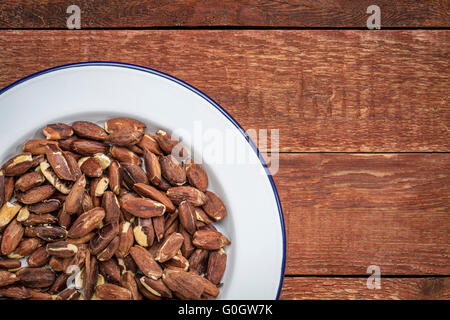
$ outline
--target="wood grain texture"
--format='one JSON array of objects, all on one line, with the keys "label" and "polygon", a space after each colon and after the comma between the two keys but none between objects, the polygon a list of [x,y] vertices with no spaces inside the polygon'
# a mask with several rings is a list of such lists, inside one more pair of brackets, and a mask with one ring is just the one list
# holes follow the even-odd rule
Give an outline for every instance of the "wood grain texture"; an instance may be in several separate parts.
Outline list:
[{"label": "wood grain texture", "polygon": [[431,0],[424,2],[408,0],[398,0],[394,3],[389,0],[331,0],[327,1],[307,0],[233,0],[229,1],[213,0],[132,0],[124,1],[102,0],[50,0],[37,2],[30,0],[16,0],[14,1],[3,1],[0,5],[0,28],[66,28],[66,20],[69,15],[65,12],[69,5],[76,4],[81,8],[82,28],[114,28],[191,26],[247,26],[296,27],[357,27],[366,28],[366,22],[369,15],[365,12],[370,5],[376,4],[381,8],[382,27],[449,27],[450,0]]},{"label": "wood grain texture", "polygon": [[0,87],[32,73],[53,66],[73,62],[99,60],[129,62],[154,68],[178,77],[197,87],[221,104],[246,129],[279,129],[281,152],[445,152],[450,150],[449,57],[450,50],[449,31],[444,30],[412,31],[364,31],[226,30],[160,30],[70,31],[66,30],[34,31],[0,31]]},{"label": "wood grain texture", "polygon": [[384,278],[381,276],[381,289],[377,290],[371,290],[366,287],[367,278],[327,278],[309,277],[285,278],[283,288],[280,299],[289,300],[300,300],[304,299],[313,300],[332,300],[336,299],[343,300],[419,300],[423,299],[430,300],[450,300],[450,278]]},{"label": "wood grain texture", "polygon": [[403,275],[450,274],[450,154],[281,154],[280,159],[280,169],[275,178],[283,207],[287,229],[287,252],[286,275],[365,275],[368,265],[378,265],[384,275]]}]

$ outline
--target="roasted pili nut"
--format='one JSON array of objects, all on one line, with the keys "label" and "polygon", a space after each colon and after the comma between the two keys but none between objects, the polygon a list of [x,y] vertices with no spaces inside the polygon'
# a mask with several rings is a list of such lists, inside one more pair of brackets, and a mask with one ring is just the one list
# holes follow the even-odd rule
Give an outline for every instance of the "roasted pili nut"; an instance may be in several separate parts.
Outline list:
[{"label": "roasted pili nut", "polygon": [[11,199],[14,193],[14,187],[15,181],[14,177],[5,177],[4,180],[4,202],[12,201],[11,200]]},{"label": "roasted pili nut", "polygon": [[98,269],[98,263],[96,257],[90,255],[89,251],[88,251],[86,256],[83,280],[83,290],[84,294],[87,299],[90,299],[94,293],[94,290],[97,283]]},{"label": "roasted pili nut", "polygon": [[134,242],[134,237],[133,230],[131,226],[131,223],[127,221],[123,221],[120,223],[119,230],[119,246],[116,251],[115,254],[118,258],[123,258],[127,256]]},{"label": "roasted pili nut", "polygon": [[33,253],[36,249],[42,245],[42,241],[36,238],[26,238],[21,241],[17,247],[12,253],[8,254],[8,258],[16,259],[20,259]]},{"label": "roasted pili nut", "polygon": [[155,136],[154,137],[162,151],[166,154],[171,154],[173,150],[173,148],[179,144],[179,141],[175,139],[167,132],[163,130],[158,130]]},{"label": "roasted pili nut", "polygon": [[131,130],[122,130],[124,131],[119,131],[109,134],[107,138],[105,139],[105,143],[116,146],[124,146],[126,147],[134,145],[138,143],[141,139],[143,135],[143,132]]},{"label": "roasted pili nut", "polygon": [[12,259],[6,258],[7,259],[1,258],[0,261],[0,269],[12,270],[15,269],[19,268],[21,266],[21,262],[20,261],[16,259]]},{"label": "roasted pili nut", "polygon": [[85,244],[89,242],[96,234],[95,232],[91,232],[79,238],[68,238],[65,240],[69,243],[75,244],[76,245]]},{"label": "roasted pili nut", "polygon": [[105,277],[106,281],[112,283],[116,284],[120,284],[121,280],[121,276],[120,269],[115,259],[107,259],[109,260],[101,261],[99,263],[99,270],[101,274]]},{"label": "roasted pili nut", "polygon": [[134,184],[139,183],[148,184],[149,182],[146,174],[144,170],[139,166],[134,164],[122,163],[122,168],[125,172],[123,174],[124,181],[127,185],[129,189],[132,189]]},{"label": "roasted pili nut", "polygon": [[55,294],[67,288],[67,281],[69,277],[69,275],[64,273],[60,273],[56,278],[54,282],[47,292],[50,294]]},{"label": "roasted pili nut", "polygon": [[104,300],[131,300],[132,296],[130,291],[128,289],[121,287],[117,285],[105,283],[105,284],[100,285],[95,288],[95,294],[99,299]]},{"label": "roasted pili nut", "polygon": [[132,255],[128,255],[122,258],[117,258],[117,260],[121,273],[122,274],[128,271],[129,271],[134,274],[135,274],[138,272],[138,268],[135,262],[131,256]]},{"label": "roasted pili nut", "polygon": [[134,238],[138,244],[144,247],[148,247],[152,245],[155,237],[154,232],[152,220],[151,218],[137,218],[135,221],[136,224],[133,229],[134,237]]},{"label": "roasted pili nut", "polygon": [[180,224],[178,233],[182,234],[182,235],[184,239],[183,244],[181,248],[181,252],[184,257],[189,258],[196,248],[192,243],[192,239],[190,234],[185,230],[184,229],[181,224]]},{"label": "roasted pili nut", "polygon": [[91,240],[89,246],[90,250],[93,255],[97,255],[99,253],[108,246],[109,243],[118,235],[119,231],[119,224],[117,223],[110,223],[105,225],[98,231],[98,232]]},{"label": "roasted pili nut", "polygon": [[59,293],[58,296],[63,300],[77,300],[80,298],[81,294],[77,289],[73,288],[67,288]]},{"label": "roasted pili nut", "polygon": [[195,271],[196,273],[201,275],[207,271],[208,260],[209,254],[208,250],[200,249],[196,249],[191,255],[189,259],[189,266],[190,270]]},{"label": "roasted pili nut", "polygon": [[173,268],[179,268],[185,270],[183,271],[187,271],[189,268],[189,261],[181,254],[179,253],[177,254],[169,260],[164,263],[164,267],[168,268],[172,267]]},{"label": "roasted pili nut", "polygon": [[78,164],[77,158],[74,156],[76,156],[74,153],[66,151],[64,151],[63,154],[66,159],[71,172],[73,173],[75,181],[79,179],[81,177],[82,173],[82,172]]},{"label": "roasted pili nut", "polygon": [[105,211],[99,207],[93,209],[80,215],[74,222],[70,228],[68,232],[67,236],[71,238],[79,238],[87,234],[96,228],[100,223],[103,219],[105,215]]},{"label": "roasted pili nut", "polygon": [[45,241],[52,242],[56,241],[63,240],[67,237],[67,232],[64,228],[52,225],[44,225],[42,226],[35,226],[34,228],[34,232],[36,236]]},{"label": "roasted pili nut", "polygon": [[206,214],[212,218],[213,220],[218,221],[222,220],[227,214],[227,211],[225,206],[222,200],[214,193],[210,191],[205,192],[206,198],[205,202],[202,207]]},{"label": "roasted pili nut", "polygon": [[162,180],[162,176],[161,167],[158,156],[146,149],[144,151],[144,163],[148,179],[154,186],[159,186]]},{"label": "roasted pili nut", "polygon": [[80,137],[95,140],[103,141],[108,135],[106,131],[103,128],[92,122],[86,121],[77,121],[72,124],[72,127],[76,134]]},{"label": "roasted pili nut", "polygon": [[109,182],[110,188],[113,193],[117,195],[119,195],[120,191],[121,181],[120,166],[118,162],[113,160],[109,168]]},{"label": "roasted pili nut", "polygon": [[86,179],[84,175],[82,175],[75,183],[72,188],[65,201],[65,211],[70,215],[78,213],[81,209],[84,195],[84,191],[86,186]]},{"label": "roasted pili nut", "polygon": [[86,192],[85,191],[83,195],[82,206],[82,212],[85,212],[93,209],[94,207],[94,205],[91,196]]},{"label": "roasted pili nut", "polygon": [[9,224],[10,221],[15,217],[22,207],[20,204],[7,202],[1,207],[0,212],[0,227],[3,227]]},{"label": "roasted pili nut", "polygon": [[46,146],[51,144],[54,145],[58,145],[58,142],[56,141],[47,140],[43,139],[34,139],[26,142],[25,143],[23,147],[23,152],[26,153],[30,153],[33,155],[44,155],[46,151]]},{"label": "roasted pili nut", "polygon": [[220,282],[224,274],[226,268],[227,254],[225,253],[223,249],[218,249],[220,250],[211,251],[209,255],[207,270],[207,277],[213,284],[218,285]]},{"label": "roasted pili nut", "polygon": [[205,171],[201,165],[194,163],[188,163],[190,164],[186,164],[186,175],[188,180],[191,185],[203,192],[205,192],[208,186],[208,177]]},{"label": "roasted pili nut", "polygon": [[0,270],[0,287],[4,287],[5,286],[10,285],[18,281],[19,279],[16,275],[16,274],[6,271]]},{"label": "roasted pili nut", "polygon": [[62,123],[58,123],[54,124],[49,124],[43,129],[43,133],[46,137],[47,139],[51,140],[55,140],[66,139],[73,135],[73,131],[71,127],[69,125]]},{"label": "roasted pili nut", "polygon": [[35,155],[34,157],[33,155],[32,162],[32,168],[38,167],[39,166],[41,162],[45,161],[45,156],[43,155]]},{"label": "roasted pili nut", "polygon": [[[141,300],[143,299],[141,294],[140,293],[133,273],[129,271],[126,271],[120,278],[120,285],[124,288],[128,289],[131,293],[133,301],[134,300]],[[115,281],[110,281],[113,282]]]},{"label": "roasted pili nut", "polygon": [[194,272],[194,276],[196,276],[198,280],[202,283],[204,290],[202,294],[202,298],[215,298],[219,295],[220,291],[215,284],[214,284],[206,278],[202,276],[198,275],[197,276]]},{"label": "roasted pili nut", "polygon": [[113,146],[110,148],[110,152],[113,157],[121,163],[128,163],[132,164],[141,165],[142,161],[140,157],[136,154],[127,148],[125,147]]},{"label": "roasted pili nut", "polygon": [[32,188],[40,185],[45,182],[45,178],[42,174],[41,172],[34,171],[25,174],[18,178],[16,182],[15,183],[15,188],[20,191],[24,192]]},{"label": "roasted pili nut", "polygon": [[54,199],[47,199],[49,200],[44,200],[41,202],[29,205],[28,208],[29,211],[38,214],[44,214],[56,211],[60,208],[61,204],[60,200]]},{"label": "roasted pili nut", "polygon": [[133,190],[143,197],[149,198],[161,203],[165,205],[166,209],[166,211],[170,213],[175,211],[175,207],[171,200],[166,196],[166,194],[155,188],[147,184],[141,183],[137,183],[133,185]]},{"label": "roasted pili nut", "polygon": [[142,285],[150,292],[155,295],[159,297],[168,298],[172,298],[172,294],[170,290],[164,283],[161,279],[155,280],[145,276],[141,276],[139,280]]},{"label": "roasted pili nut", "polygon": [[29,218],[30,214],[29,210],[27,205],[26,205],[20,209],[17,215],[17,219],[18,221],[23,223],[24,222]]},{"label": "roasted pili nut", "polygon": [[29,170],[32,166],[32,157],[31,153],[24,153],[19,155],[18,155],[8,160],[1,168],[5,176],[19,176],[23,174]]},{"label": "roasted pili nut", "polygon": [[29,300],[63,300],[57,295],[46,292],[39,291],[39,289],[32,289],[28,288],[28,292],[29,291],[31,296],[30,296]]},{"label": "roasted pili nut", "polygon": [[180,222],[184,228],[188,233],[192,235],[196,230],[196,215],[194,206],[189,202],[187,201],[182,201],[179,205],[179,216]]},{"label": "roasted pili nut", "polygon": [[20,280],[22,284],[28,287],[35,288],[43,288],[51,286],[55,280],[55,274],[52,270],[40,268],[31,268],[27,267],[20,270],[16,272],[16,274]]},{"label": "roasted pili nut", "polygon": [[91,157],[87,157],[89,158],[84,158],[80,159],[79,164],[81,160],[83,162],[80,166],[81,171],[89,177],[100,177],[103,173],[103,171],[101,163],[97,158]]},{"label": "roasted pili nut", "polygon": [[48,255],[64,258],[68,258],[73,256],[78,252],[78,248],[76,245],[69,243],[65,241],[57,241],[59,242],[55,242],[47,244],[46,248]]},{"label": "roasted pili nut", "polygon": [[158,242],[161,241],[164,235],[165,227],[165,217],[163,216],[159,216],[157,217],[153,217],[152,220],[156,238]]},{"label": "roasted pili nut", "polygon": [[[60,192],[63,194],[67,194],[71,191],[70,182],[59,179],[55,172],[52,169],[47,161],[44,161],[40,163],[39,167],[42,173],[49,183]],[[35,188],[31,189],[32,190]]]},{"label": "roasted pili nut", "polygon": [[26,220],[21,223],[25,226],[29,226],[43,224],[52,224],[57,222],[58,220],[54,215],[50,214],[30,214]]},{"label": "roasted pili nut", "polygon": [[43,185],[41,186],[35,187],[25,192],[16,192],[15,195],[17,200],[22,203],[27,204],[32,204],[40,202],[47,199],[51,197],[55,191],[55,188],[51,185]]},{"label": "roasted pili nut", "polygon": [[195,206],[201,206],[205,203],[206,199],[206,195],[202,192],[194,187],[186,186],[181,186],[179,187],[173,187],[168,189],[166,193],[169,199],[174,203],[178,205],[185,200],[189,202]]},{"label": "roasted pili nut", "polygon": [[121,117],[117,117],[119,118],[114,118],[106,121],[104,127],[106,132],[111,133],[109,134],[119,131],[130,130],[142,132],[146,129],[146,125],[138,120],[127,118]]},{"label": "roasted pili nut", "polygon": [[200,299],[204,291],[204,286],[202,282],[193,274],[187,272],[180,269],[165,268],[162,278],[164,283],[172,292],[176,293],[178,297],[192,300],[196,299]]},{"label": "roasted pili nut", "polygon": [[75,177],[73,172],[71,170],[63,152],[57,145],[46,145],[46,156],[49,163],[54,171],[60,179],[71,181],[75,181]]},{"label": "roasted pili nut", "polygon": [[121,213],[118,200],[114,193],[110,191],[106,191],[103,196],[102,201],[102,206],[105,211],[105,217],[104,219],[105,223],[119,223],[119,218],[121,214]]},{"label": "roasted pili nut", "polygon": [[27,258],[27,262],[29,267],[41,267],[45,265],[49,262],[50,257],[48,253],[47,252],[46,247],[40,247],[35,251]]},{"label": "roasted pili nut", "polygon": [[221,233],[217,231],[209,230],[199,230],[194,233],[193,238],[193,244],[198,248],[209,250],[218,250],[232,243]]},{"label": "roasted pili nut", "polygon": [[94,196],[98,198],[102,197],[103,196],[105,191],[108,189],[109,181],[108,177],[104,176],[103,176],[99,178],[98,179],[97,177],[98,181],[96,184],[94,191]]},{"label": "roasted pili nut", "polygon": [[77,139],[73,141],[72,140],[71,146],[72,150],[77,153],[83,155],[91,156],[97,154],[97,153],[101,153],[105,154],[107,150],[107,147],[101,142],[91,140],[81,139]]},{"label": "roasted pili nut", "polygon": [[183,236],[179,233],[174,232],[163,241],[156,253],[155,260],[162,263],[167,261],[174,257],[178,252],[180,250],[184,240]]},{"label": "roasted pili nut", "polygon": [[161,156],[159,159],[162,175],[169,183],[175,186],[180,186],[186,184],[186,173],[181,163],[179,163],[171,154],[166,156]]},{"label": "roasted pili nut", "polygon": [[[60,147],[63,150],[71,152],[73,151],[72,146],[71,146],[73,141],[78,140],[79,138],[75,136],[72,136],[66,139],[59,140],[57,143]],[[45,139],[44,141],[46,141]]]},{"label": "roasted pili nut", "polygon": [[142,246],[136,245],[130,249],[130,254],[137,265],[144,275],[150,278],[155,280],[159,279],[162,275],[162,270],[158,263],[155,260],[151,254]]},{"label": "roasted pili nut", "polygon": [[145,218],[149,218],[164,215],[166,208],[162,203],[150,199],[144,198],[133,198],[127,200],[123,202],[122,208],[126,211],[137,217]]},{"label": "roasted pili nut", "polygon": [[160,148],[158,143],[154,137],[154,136],[147,132],[144,132],[144,134],[141,139],[137,145],[138,146],[144,150],[147,150],[157,155],[162,155],[162,151]]},{"label": "roasted pili nut", "polygon": [[14,251],[17,247],[22,239],[24,233],[24,229],[21,223],[14,219],[9,224],[4,231],[1,243],[1,253],[4,255],[8,255]]},{"label": "roasted pili nut", "polygon": [[0,295],[4,297],[12,298],[17,299],[27,299],[31,297],[31,294],[26,286],[14,284],[8,286],[0,287]]}]

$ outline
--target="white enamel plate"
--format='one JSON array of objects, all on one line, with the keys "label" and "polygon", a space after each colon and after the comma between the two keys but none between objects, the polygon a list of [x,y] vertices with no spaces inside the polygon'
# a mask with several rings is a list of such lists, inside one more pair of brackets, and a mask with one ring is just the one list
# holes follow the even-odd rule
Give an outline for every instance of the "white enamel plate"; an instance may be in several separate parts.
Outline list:
[{"label": "white enamel plate", "polygon": [[[119,116],[134,118],[146,123],[149,133],[159,128],[172,132],[179,132],[184,145],[191,149],[194,155],[199,156],[209,177],[209,189],[218,194],[224,201],[229,215],[216,226],[233,242],[225,249],[228,255],[227,266],[219,299],[276,299],[279,295],[284,274],[285,254],[285,234],[282,210],[274,183],[254,144],[235,120],[222,108],[203,93],[178,79],[158,71],[134,65],[105,62],[92,62],[67,65],[42,71],[18,81],[0,91],[1,116],[0,121],[0,159],[2,163],[19,152],[24,141],[41,135],[42,128],[48,123],[63,122],[70,123],[77,120],[89,120],[101,124],[107,119]],[[244,161],[238,157],[245,154]]]}]

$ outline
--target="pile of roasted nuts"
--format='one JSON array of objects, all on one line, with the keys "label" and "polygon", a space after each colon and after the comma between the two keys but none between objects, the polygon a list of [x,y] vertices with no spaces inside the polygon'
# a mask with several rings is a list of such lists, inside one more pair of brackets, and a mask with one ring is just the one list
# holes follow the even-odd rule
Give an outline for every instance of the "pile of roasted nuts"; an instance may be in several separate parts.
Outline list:
[{"label": "pile of roasted nuts", "polygon": [[116,118],[106,121],[104,128],[92,122],[78,121],[70,125],[60,123],[47,125],[42,131],[47,138],[25,141],[22,153],[5,162],[0,170],[0,298],[31,299],[105,299],[205,299],[217,297],[226,265],[227,256],[223,248],[231,243],[212,223],[221,220],[228,214],[223,201],[213,192],[207,191],[208,177],[202,166],[189,160],[179,160],[186,150],[168,133],[160,129],[153,135],[145,131],[146,125],[139,121],[126,118]]}]

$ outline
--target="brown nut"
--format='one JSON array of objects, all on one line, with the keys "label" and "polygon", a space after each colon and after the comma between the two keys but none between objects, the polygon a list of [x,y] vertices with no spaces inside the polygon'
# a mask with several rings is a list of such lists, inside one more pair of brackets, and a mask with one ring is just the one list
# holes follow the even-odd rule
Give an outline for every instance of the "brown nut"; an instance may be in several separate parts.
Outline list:
[{"label": "brown nut", "polygon": [[165,131],[163,130],[159,130],[156,133],[154,137],[162,151],[166,154],[171,154],[173,150],[173,148],[177,146],[180,142],[174,139],[173,139],[171,135]]},{"label": "brown nut", "polygon": [[139,280],[144,287],[150,292],[155,295],[159,297],[168,298],[172,298],[172,294],[170,290],[164,283],[161,279],[155,280],[145,276],[144,276],[139,279]]},{"label": "brown nut", "polygon": [[107,138],[106,137],[105,142],[111,145],[118,146],[122,146],[126,147],[134,145],[138,143],[141,139],[143,135],[143,132],[131,130],[125,129],[127,130],[117,131],[109,134]]},{"label": "brown nut", "polygon": [[21,262],[19,260],[15,259],[2,259],[4,258],[0,259],[0,269],[4,269],[11,270],[19,268],[21,266]]},{"label": "brown nut", "polygon": [[21,241],[17,247],[12,253],[8,254],[8,258],[16,259],[20,259],[33,253],[36,249],[42,245],[42,243],[39,239],[35,238],[26,238]]},{"label": "brown nut", "polygon": [[45,182],[45,177],[41,174],[43,173],[39,172],[34,171],[34,172],[27,173],[22,176],[17,180],[15,184],[15,188],[20,191],[23,192],[27,191],[32,188],[40,185]]},{"label": "brown nut", "polygon": [[156,253],[155,260],[162,263],[167,261],[174,257],[178,252],[180,250],[184,240],[183,236],[179,233],[174,232],[163,241]]},{"label": "brown nut", "polygon": [[21,202],[25,204],[32,204],[40,202],[47,199],[52,196],[55,191],[55,188],[51,185],[43,185],[41,186],[35,187],[25,192],[16,192],[16,199],[20,202]]},{"label": "brown nut", "polygon": [[140,195],[144,197],[149,198],[161,203],[166,206],[166,211],[170,213],[175,211],[175,207],[171,200],[166,196],[166,194],[151,186],[147,184],[140,183],[136,183],[135,185],[134,183],[133,190],[135,191]]},{"label": "brown nut", "polygon": [[[134,184],[139,183],[148,184],[149,182],[146,174],[144,170],[139,166],[134,164],[124,163],[123,162],[122,167],[125,171],[124,177],[128,175],[128,181],[132,182],[128,186],[129,189],[132,189]],[[127,182],[126,178],[125,180],[124,178],[125,182]]]},{"label": "brown nut", "polygon": [[51,286],[55,280],[55,274],[52,270],[40,268],[23,268],[16,273],[22,284],[28,287],[35,288],[43,288]]},{"label": "brown nut", "polygon": [[207,277],[213,284],[218,285],[220,282],[222,278],[225,271],[226,267],[227,256],[223,249],[221,249],[214,251],[210,252],[209,257],[207,269]]},{"label": "brown nut", "polygon": [[134,199],[129,199],[123,202],[122,208],[126,211],[137,217],[145,218],[149,218],[164,215],[166,208],[163,204],[150,199],[142,198],[132,198]]},{"label": "brown nut", "polygon": [[79,238],[87,234],[96,228],[100,223],[103,219],[105,215],[105,211],[99,207],[95,208],[82,214],[78,217],[72,225],[68,232],[67,236],[71,238]]},{"label": "brown nut", "polygon": [[142,138],[138,144],[137,145],[144,150],[147,150],[157,155],[162,155],[162,151],[160,148],[158,143],[154,137],[149,133],[145,132]]},{"label": "brown nut", "polygon": [[204,291],[204,286],[202,282],[194,275],[180,269],[175,269],[169,268],[164,270],[164,273],[162,278],[167,287],[173,292],[177,294],[180,298],[193,300],[194,299],[199,299]]},{"label": "brown nut", "polygon": [[97,257],[98,261],[104,261],[109,260],[114,256],[117,251],[119,247],[120,242],[120,238],[121,237],[117,236],[113,238],[107,246],[107,247],[97,254]]},{"label": "brown nut", "polygon": [[151,218],[138,218],[137,220],[134,220],[138,222],[137,223],[136,225],[133,229],[134,237],[137,243],[142,246],[147,247],[152,246],[152,245],[154,241],[154,232],[152,220]]},{"label": "brown nut", "polygon": [[207,269],[209,253],[208,250],[200,249],[196,249],[191,255],[189,259],[189,264],[190,270],[195,271],[196,273],[201,275],[201,274],[205,273]]},{"label": "brown nut", "polygon": [[128,163],[132,164],[141,165],[142,161],[140,157],[136,154],[127,148],[123,147],[115,146],[111,146],[110,151],[111,155],[117,160],[122,163]]},{"label": "brown nut", "polygon": [[16,275],[16,274],[6,271],[0,270],[0,287],[3,287],[14,283],[18,281],[19,279]]},{"label": "brown nut", "polygon": [[115,255],[119,258],[123,258],[127,256],[134,242],[134,238],[133,231],[131,225],[131,223],[127,221],[124,221],[120,223],[119,230],[119,246],[115,253]]},{"label": "brown nut", "polygon": [[188,233],[192,235],[196,230],[196,219],[195,217],[196,215],[194,206],[189,202],[187,201],[182,201],[179,205],[179,216],[180,222],[183,227]]},{"label": "brown nut", "polygon": [[146,276],[150,278],[155,280],[159,279],[162,275],[162,270],[158,263],[155,260],[151,254],[144,248],[140,246],[136,245],[130,249],[130,254],[137,265]]},{"label": "brown nut", "polygon": [[57,226],[49,225],[46,225],[42,226],[35,226],[34,228],[34,232],[36,236],[45,241],[52,242],[56,241],[63,240],[67,237],[67,231],[63,228]]},{"label": "brown nut", "polygon": [[198,248],[210,250],[217,250],[232,243],[221,233],[217,231],[209,230],[199,230],[194,233],[193,238],[193,244]]},{"label": "brown nut", "polygon": [[46,145],[46,155],[47,159],[53,170],[57,175],[61,179],[71,181],[75,181],[75,177],[68,163],[62,150],[56,145]]},{"label": "brown nut", "polygon": [[144,152],[144,163],[147,174],[148,180],[155,186],[159,186],[161,183],[162,179],[161,164],[160,166],[159,158],[153,153],[145,149]]},{"label": "brown nut", "polygon": [[12,284],[14,285],[4,286],[6,287],[0,287],[0,294],[4,297],[19,299],[27,299],[31,297],[31,294],[29,290],[25,286]]},{"label": "brown nut", "polygon": [[131,293],[133,301],[134,300],[141,300],[143,299],[141,294],[140,293],[133,273],[129,271],[126,271],[122,276],[120,279],[120,285],[125,288],[129,290]]},{"label": "brown nut", "polygon": [[195,206],[201,206],[205,203],[206,199],[206,195],[202,192],[194,187],[186,186],[182,186],[180,187],[173,187],[168,189],[166,195],[167,193],[168,198],[172,200],[175,204],[179,205],[182,201],[186,200]]},{"label": "brown nut", "polygon": [[119,163],[116,161],[112,161],[112,162],[109,168],[109,182],[110,188],[114,194],[119,195],[120,193],[121,180],[120,167]]},{"label": "brown nut", "polygon": [[121,283],[121,278],[120,269],[118,265],[115,261],[115,259],[107,259],[109,260],[101,261],[99,263],[99,269],[100,273],[104,276],[107,282],[111,282],[112,283],[117,284]]},{"label": "brown nut", "polygon": [[171,184],[175,186],[180,186],[186,183],[186,173],[182,165],[171,155],[161,156],[159,160],[161,168],[162,176]]},{"label": "brown nut", "polygon": [[89,177],[100,177],[103,173],[103,171],[101,163],[97,158],[91,157],[86,158],[83,158],[79,161],[82,161],[82,164],[80,166],[81,171]]},{"label": "brown nut", "polygon": [[72,127],[76,134],[80,137],[95,140],[103,141],[108,135],[103,128],[102,128],[96,124],[88,121],[77,121],[72,124]]},{"label": "brown nut", "polygon": [[29,153],[24,153],[19,155],[18,155],[8,160],[1,168],[5,176],[19,176],[23,174],[29,170],[32,166],[33,162],[32,161],[32,155]]},{"label": "brown nut", "polygon": [[203,209],[208,215],[209,216],[216,221],[220,221],[221,220],[227,215],[227,211],[225,206],[222,200],[214,193],[210,191],[205,192],[206,198],[204,205],[203,203]]},{"label": "brown nut", "polygon": [[7,202],[1,207],[0,212],[0,227],[4,227],[9,224],[10,221],[15,217],[22,207],[22,206],[17,203],[13,203]]},{"label": "brown nut", "polygon": [[137,120],[128,118],[118,117],[120,118],[114,118],[109,120],[105,122],[105,128],[106,132],[110,133],[110,134],[115,132],[127,130],[142,132],[146,129],[146,125],[143,123]]},{"label": "brown nut", "polygon": [[29,205],[28,208],[29,211],[38,214],[44,214],[56,211],[60,208],[61,204],[60,200],[54,199],[50,199],[48,200],[44,200],[41,202]]},{"label": "brown nut", "polygon": [[56,141],[47,140],[43,139],[36,139],[32,140],[26,141],[23,147],[23,152],[27,153],[31,153],[33,155],[44,155],[46,151],[46,146],[49,145],[58,145],[58,142]]},{"label": "brown nut", "polygon": [[103,153],[104,155],[107,151],[106,145],[100,142],[91,140],[81,139],[77,139],[73,141],[72,140],[71,146],[72,150],[77,153],[82,155],[91,156],[92,156],[98,153]]},{"label": "brown nut", "polygon": [[130,291],[129,290],[119,286],[118,285],[110,284],[105,283],[96,287],[95,292],[96,295],[99,299],[104,300],[131,300],[132,296]]},{"label": "brown nut", "polygon": [[13,252],[17,247],[22,239],[24,233],[24,229],[21,223],[14,219],[7,227],[4,231],[1,244],[1,252],[3,255],[7,255]]},{"label": "brown nut", "polygon": [[85,262],[84,274],[83,281],[83,290],[84,294],[87,299],[91,299],[91,298],[94,293],[95,288],[97,283],[98,274],[99,274],[98,268],[98,264],[97,259],[93,256],[90,255],[89,251],[87,251]]},{"label": "brown nut", "polygon": [[71,191],[70,185],[68,181],[61,180],[52,169],[47,161],[44,161],[40,163],[39,167],[42,173],[49,183],[57,190],[63,194],[67,194]]},{"label": "brown nut", "polygon": [[78,248],[76,245],[69,243],[65,241],[57,241],[59,242],[55,242],[47,244],[46,248],[47,252],[50,256],[54,256],[64,258],[68,258],[73,256],[78,252]]},{"label": "brown nut", "polygon": [[45,135],[48,140],[55,140],[66,139],[73,135],[73,131],[71,127],[69,125],[62,123],[58,123],[54,124],[50,124],[46,126],[43,130],[43,134]]},{"label": "brown nut", "polygon": [[119,218],[121,214],[119,203],[114,193],[110,191],[106,191],[103,196],[102,201],[102,206],[105,211],[105,217],[104,219],[105,223],[119,223]]},{"label": "brown nut", "polygon": [[119,229],[119,225],[116,223],[110,223],[105,225],[104,225],[92,239],[91,239],[89,247],[92,254],[96,255],[106,248],[111,241],[118,235]]},{"label": "brown nut", "polygon": [[188,180],[191,185],[203,192],[205,192],[208,186],[208,177],[205,171],[200,164],[190,163],[190,164],[186,164],[186,175]]},{"label": "brown nut", "polygon": [[40,247],[29,256],[27,260],[29,267],[41,267],[45,265],[49,262],[50,257],[45,247]]},{"label": "brown nut", "polygon": [[26,220],[22,222],[24,226],[29,226],[41,224],[49,224],[56,223],[58,220],[54,215],[50,214],[30,214]]},{"label": "brown nut", "polygon": [[84,196],[84,192],[86,185],[86,179],[84,175],[82,175],[75,183],[72,188],[65,201],[65,211],[70,215],[78,213],[81,209]]}]

